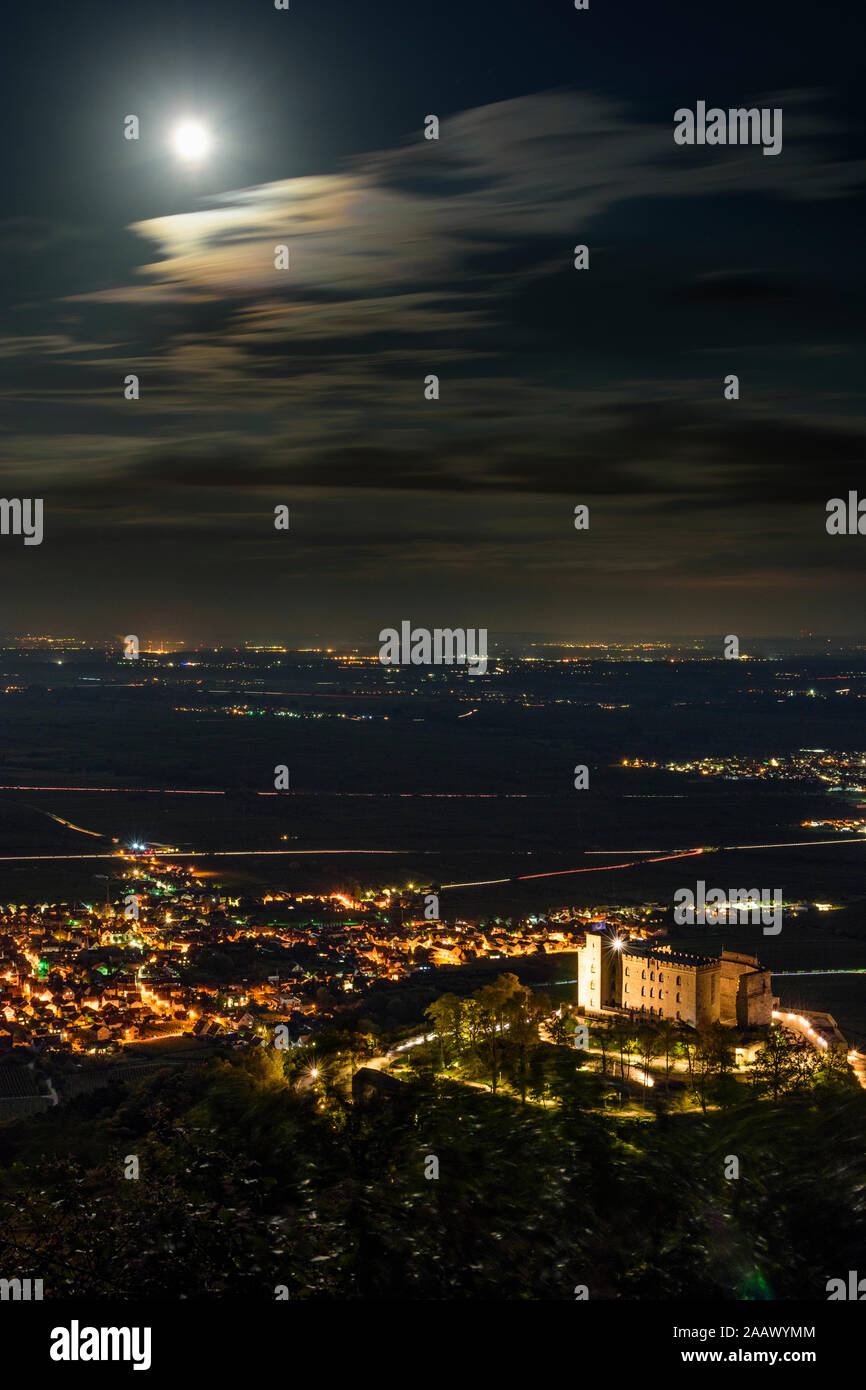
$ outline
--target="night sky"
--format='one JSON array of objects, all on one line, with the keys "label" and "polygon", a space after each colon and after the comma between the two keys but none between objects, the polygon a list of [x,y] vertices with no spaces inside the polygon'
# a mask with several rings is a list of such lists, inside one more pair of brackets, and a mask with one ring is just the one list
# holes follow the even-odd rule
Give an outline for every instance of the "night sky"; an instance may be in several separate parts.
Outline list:
[{"label": "night sky", "polygon": [[[568,0],[294,1],[285,13],[262,1],[13,6],[7,16],[2,111],[2,496],[45,499],[44,544],[0,536],[0,630],[203,642],[374,643],[379,630],[403,620],[594,639],[700,633],[861,634],[865,537],[827,536],[825,502],[864,483],[863,345],[866,140],[861,77],[864,23],[855,4],[833,13],[813,4],[639,5],[596,0],[582,13]],[[783,107],[784,149],[677,147],[673,111],[696,105]],[[213,135],[212,153],[195,167],[177,160],[168,138],[182,117],[198,118]],[[291,531],[274,531],[275,505],[291,507]],[[741,400],[722,399],[726,374],[739,374]],[[590,531],[574,531],[573,508],[590,505]],[[590,246],[590,271],[573,269],[575,244]],[[140,376],[141,400],[123,400],[126,374]],[[274,245],[290,246],[290,270],[274,270]],[[439,142],[422,138],[427,114],[441,118]],[[140,117],[141,139],[122,138],[127,114]],[[440,376],[440,400],[423,399],[427,374]]]}]

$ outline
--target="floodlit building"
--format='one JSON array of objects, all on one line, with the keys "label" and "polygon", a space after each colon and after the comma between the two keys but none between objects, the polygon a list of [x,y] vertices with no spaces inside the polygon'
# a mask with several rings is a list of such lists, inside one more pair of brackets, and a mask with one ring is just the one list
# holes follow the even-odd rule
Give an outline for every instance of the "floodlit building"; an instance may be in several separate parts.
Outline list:
[{"label": "floodlit building", "polygon": [[643,1012],[662,1018],[701,1027],[716,1023],[743,1028],[770,1024],[774,1005],[769,971],[764,969],[756,957],[725,950],[716,955],[703,955],[679,950],[668,944],[627,940],[605,932],[587,931],[578,946],[577,1005],[589,1013],[599,1013],[607,1008]]}]

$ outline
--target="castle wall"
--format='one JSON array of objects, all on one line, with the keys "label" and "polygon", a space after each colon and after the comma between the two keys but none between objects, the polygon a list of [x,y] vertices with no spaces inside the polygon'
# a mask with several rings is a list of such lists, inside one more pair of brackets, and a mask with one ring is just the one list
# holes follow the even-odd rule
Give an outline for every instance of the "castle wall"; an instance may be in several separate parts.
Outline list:
[{"label": "castle wall", "polygon": [[718,967],[716,962],[700,963],[700,958],[685,962],[668,958],[662,950],[656,955],[634,955],[623,951],[620,968],[619,1006],[631,1009],[645,1008],[659,1017],[687,1022],[694,1026],[718,1017],[719,1000]]},{"label": "castle wall", "polygon": [[768,970],[757,970],[740,975],[737,999],[737,1022],[740,1027],[768,1026],[772,1021],[773,999],[771,976]]},{"label": "castle wall", "polygon": [[618,952],[610,951],[607,936],[587,930],[583,943],[578,945],[578,1007],[593,1014],[610,1005],[635,1012],[645,1010],[656,1017],[685,1022],[694,1027],[706,1027],[718,1022],[730,1027],[749,1027],[770,1024],[773,1002],[770,972],[763,970],[755,956],[726,951],[718,958],[672,951],[669,946],[659,945],[651,954],[625,948]]},{"label": "castle wall", "polygon": [[735,1026],[739,1023],[738,1010],[738,1002],[741,976],[761,969],[758,959],[751,955],[726,950],[722,952],[721,969],[721,1000],[720,1021],[727,1026]]},{"label": "castle wall", "polygon": [[587,932],[584,945],[578,947],[578,972],[577,999],[578,1007],[590,1012],[600,1012],[604,1002],[603,987],[602,936],[592,932]]},{"label": "castle wall", "polygon": [[715,963],[706,967],[701,967],[696,970],[696,1011],[695,1026],[700,1027],[708,1026],[720,1020],[721,994],[720,984],[721,974],[719,965]]}]

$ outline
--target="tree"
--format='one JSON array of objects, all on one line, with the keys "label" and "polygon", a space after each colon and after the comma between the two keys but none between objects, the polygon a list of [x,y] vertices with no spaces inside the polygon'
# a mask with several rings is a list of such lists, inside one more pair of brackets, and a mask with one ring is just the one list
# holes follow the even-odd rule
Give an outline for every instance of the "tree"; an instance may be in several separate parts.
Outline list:
[{"label": "tree", "polygon": [[804,1038],[796,1037],[779,1025],[770,1029],[763,1047],[756,1056],[752,1071],[753,1081],[758,1090],[770,1094],[774,1101],[783,1093],[802,1085],[809,1066],[805,1053],[812,1051],[811,1046]]},{"label": "tree", "polygon": [[668,1083],[675,1056],[681,1051],[681,1041],[680,1030],[673,1020],[663,1018],[657,1027],[657,1033],[658,1055],[664,1057],[665,1067],[665,1082]]},{"label": "tree", "polygon": [[585,1072],[582,1068],[581,1054],[571,1049],[554,1048],[548,1053],[549,1083],[551,1091],[560,1102],[564,1112],[574,1114],[597,1102],[601,1083],[597,1075]]},{"label": "tree", "polygon": [[464,1051],[466,1023],[464,1002],[452,993],[446,993],[435,1000],[426,1008],[425,1014],[431,1021],[438,1036],[440,1063],[444,1068],[451,1053],[459,1055]]},{"label": "tree", "polygon": [[501,1036],[504,1027],[506,1005],[522,989],[515,975],[508,973],[500,976],[493,982],[474,992],[472,998],[477,1008],[478,1027],[485,1056],[488,1062],[492,1091],[497,1092],[501,1066]]},{"label": "tree", "polygon": [[506,1001],[503,1011],[504,1022],[507,1026],[507,1037],[503,1030],[500,1039],[506,1055],[513,1054],[516,1060],[515,1077],[522,1104],[526,1103],[528,1079],[528,1059],[531,1049],[536,1048],[539,1040],[539,1020],[549,1007],[549,1000],[542,1001],[534,997],[529,989],[519,989]]},{"label": "tree", "polygon": [[527,1085],[529,1092],[535,1100],[541,1101],[542,1105],[546,1108],[548,1088],[548,1079],[546,1058],[542,1049],[536,1047],[529,1056]]},{"label": "tree", "polygon": [[829,1086],[849,1088],[856,1084],[848,1063],[845,1048],[835,1046],[831,1046],[818,1055],[813,1077],[815,1084]]},{"label": "tree", "polygon": [[607,1074],[607,1052],[611,1041],[609,1029],[606,1023],[595,1023],[590,1027],[589,1036],[590,1046],[600,1048],[602,1055],[602,1075]]},{"label": "tree", "polygon": [[612,1040],[619,1053],[620,1078],[625,1079],[630,1070],[629,1055],[635,1046],[636,1023],[629,1017],[620,1015],[615,1018],[611,1028]]},{"label": "tree", "polygon": [[570,1014],[556,1013],[548,1022],[547,1027],[553,1042],[559,1045],[566,1045],[575,1032],[575,1023]]},{"label": "tree", "polygon": [[713,1081],[729,1073],[733,1065],[733,1052],[729,1032],[721,1024],[714,1024],[708,1028],[684,1031],[683,1046],[688,1064],[689,1075],[693,1093],[698,1101],[704,1114],[706,1114]]},{"label": "tree", "polygon": [[659,1054],[659,1043],[656,1025],[651,1021],[645,1023],[638,1029],[636,1039],[638,1055],[642,1064],[644,1093],[645,1097],[648,1087],[652,1084],[649,1072],[653,1058]]}]

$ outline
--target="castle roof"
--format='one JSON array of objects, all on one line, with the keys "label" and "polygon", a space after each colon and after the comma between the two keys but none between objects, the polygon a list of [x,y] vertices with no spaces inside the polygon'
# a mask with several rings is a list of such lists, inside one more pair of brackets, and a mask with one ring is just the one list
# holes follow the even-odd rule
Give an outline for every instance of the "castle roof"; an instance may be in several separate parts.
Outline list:
[{"label": "castle roof", "polygon": [[629,958],[646,961],[653,960],[662,968],[666,965],[699,968],[720,965],[720,957],[667,949],[661,949],[649,943],[645,945],[629,946],[623,949],[623,959]]}]

